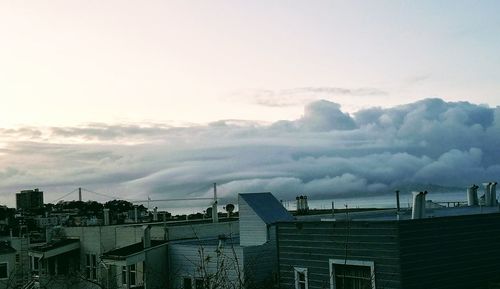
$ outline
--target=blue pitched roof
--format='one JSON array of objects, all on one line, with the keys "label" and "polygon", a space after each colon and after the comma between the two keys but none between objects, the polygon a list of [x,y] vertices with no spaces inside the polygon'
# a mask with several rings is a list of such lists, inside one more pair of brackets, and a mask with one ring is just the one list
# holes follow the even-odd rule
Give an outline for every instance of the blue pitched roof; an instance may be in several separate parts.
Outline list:
[{"label": "blue pitched roof", "polygon": [[256,213],[266,224],[271,224],[279,222],[293,221],[294,218],[282,205],[271,193],[247,193],[243,194],[238,194]]}]

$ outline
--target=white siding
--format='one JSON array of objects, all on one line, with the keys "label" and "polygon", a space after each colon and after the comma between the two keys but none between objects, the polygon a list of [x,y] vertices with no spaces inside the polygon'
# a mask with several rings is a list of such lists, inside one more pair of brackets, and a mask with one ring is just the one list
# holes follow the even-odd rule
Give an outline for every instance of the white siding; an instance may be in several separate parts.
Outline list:
[{"label": "white siding", "polygon": [[216,276],[219,276],[218,282],[237,284],[244,280],[243,269],[243,256],[242,248],[237,245],[231,245],[223,246],[219,254],[216,253],[217,246],[210,245],[174,244],[169,245],[169,261],[171,288],[175,289],[182,288],[182,282],[184,277],[194,278],[198,277],[202,278],[204,277],[215,282],[216,278],[215,273],[220,273]]},{"label": "white siding", "polygon": [[15,283],[15,279],[16,267],[15,258],[16,252],[14,252],[10,253],[0,254],[0,263],[7,263],[7,271],[8,277],[5,279],[0,279],[0,288],[12,288],[11,286]]},{"label": "white siding", "polygon": [[263,220],[258,216],[246,202],[243,198],[239,197],[238,203],[239,205],[239,218],[240,240],[240,246],[254,246],[263,244],[268,241],[268,237],[267,226]]},{"label": "white siding", "polygon": [[[133,244],[142,241],[143,232],[141,223],[136,225],[127,225],[80,227],[63,227],[63,235],[67,237],[78,237],[80,240],[80,265],[83,270],[85,264],[85,254],[96,254],[98,259],[103,254],[111,250]],[[220,235],[224,235],[228,236],[237,235],[239,227],[237,222],[225,222],[223,223],[210,223],[170,226],[165,227],[162,223],[152,225],[151,234],[151,239],[164,239],[165,236],[168,240],[174,240],[192,238],[199,238],[216,237]],[[99,280],[102,284],[106,284],[107,273],[103,266],[98,266],[98,270]],[[164,268],[155,268],[164,272],[165,276],[167,276],[166,264]],[[85,288],[83,285],[79,287]],[[161,279],[156,281],[160,282]]]}]

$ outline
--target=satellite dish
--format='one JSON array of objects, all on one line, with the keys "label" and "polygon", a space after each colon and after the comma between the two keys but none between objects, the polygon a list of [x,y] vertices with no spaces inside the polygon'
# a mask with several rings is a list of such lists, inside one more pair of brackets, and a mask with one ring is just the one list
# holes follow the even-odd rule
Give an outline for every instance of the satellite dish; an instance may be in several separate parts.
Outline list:
[{"label": "satellite dish", "polygon": [[227,204],[225,207],[225,208],[228,213],[232,213],[234,211],[235,207],[233,204]]}]

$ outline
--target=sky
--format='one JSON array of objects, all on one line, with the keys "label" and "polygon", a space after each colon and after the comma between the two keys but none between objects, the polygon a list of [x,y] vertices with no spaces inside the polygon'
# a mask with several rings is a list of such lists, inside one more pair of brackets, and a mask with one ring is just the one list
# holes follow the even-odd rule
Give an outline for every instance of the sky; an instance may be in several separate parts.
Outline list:
[{"label": "sky", "polygon": [[[42,1],[0,1],[0,132],[0,201],[12,205],[12,192],[38,185],[56,196],[79,185],[127,196],[205,194],[205,183],[219,181],[228,194],[237,191],[272,189],[283,195],[303,190],[319,196],[360,192],[379,193],[390,188],[401,178],[409,182],[430,182],[448,185],[454,182],[445,177],[436,180],[436,175],[418,171],[435,162],[462,157],[465,164],[478,170],[475,175],[464,169],[460,184],[482,180],[497,169],[498,154],[490,145],[474,138],[484,137],[496,144],[498,140],[492,133],[497,129],[500,82],[500,4],[496,1],[130,1]],[[363,168],[384,164],[379,175],[344,167],[357,160]],[[390,173],[398,166],[389,161],[393,157],[409,162],[405,177]],[[409,108],[418,108],[425,123],[409,119],[416,116]],[[451,137],[443,143],[439,135]]]}]

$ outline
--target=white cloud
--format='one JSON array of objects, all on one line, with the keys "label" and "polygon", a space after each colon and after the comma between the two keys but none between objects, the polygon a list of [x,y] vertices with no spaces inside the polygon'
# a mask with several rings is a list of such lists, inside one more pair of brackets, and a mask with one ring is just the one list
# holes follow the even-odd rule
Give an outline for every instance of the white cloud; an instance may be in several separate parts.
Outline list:
[{"label": "white cloud", "polygon": [[500,109],[463,102],[445,102],[439,99],[428,99],[392,108],[372,108],[359,111],[352,115],[343,112],[338,104],[326,101],[317,101],[306,106],[304,116],[294,121],[282,121],[267,125],[257,122],[230,120],[204,125],[181,127],[158,125],[118,125],[92,124],[85,127],[70,127],[3,129],[0,140],[4,145],[0,152],[0,189],[6,202],[13,202],[13,191],[38,186],[48,192],[48,201],[65,191],[81,186],[129,198],[199,196],[209,193],[212,182],[218,182],[222,196],[234,196],[238,192],[271,191],[282,198],[292,198],[297,194],[305,193],[317,197],[375,194],[387,192],[398,186],[415,183],[460,186],[492,180],[499,175]]}]

